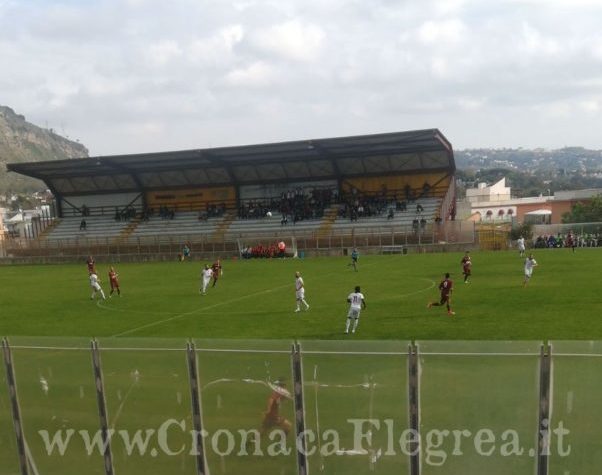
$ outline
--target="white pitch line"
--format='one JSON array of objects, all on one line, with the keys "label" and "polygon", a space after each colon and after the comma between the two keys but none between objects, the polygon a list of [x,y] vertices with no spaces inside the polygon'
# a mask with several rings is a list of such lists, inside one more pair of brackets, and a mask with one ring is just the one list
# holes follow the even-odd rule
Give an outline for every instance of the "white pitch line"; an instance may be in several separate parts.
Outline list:
[{"label": "white pitch line", "polygon": [[[160,320],[124,331],[110,336],[110,338],[116,338],[138,332],[138,331],[160,325],[192,315],[204,313],[208,310],[226,305],[255,296],[292,286],[294,284],[286,284],[283,285],[246,295],[233,299],[191,311],[178,314],[166,319]],[[423,279],[430,281],[432,285],[428,288],[417,291],[399,296],[395,298],[403,298],[411,295],[429,290],[435,285],[435,282],[429,279]],[[97,306],[109,310],[113,310],[112,308],[100,305],[100,301],[97,301]],[[368,267],[378,264],[376,263],[372,263],[364,266],[364,267]],[[338,274],[338,272],[334,272],[330,274]]]},{"label": "white pitch line", "polygon": [[222,306],[231,304],[231,303],[273,291],[292,286],[292,284],[287,284],[246,295],[226,301],[221,302],[205,307],[176,315],[166,319],[160,320],[147,324],[127,330],[111,336],[111,338],[121,337],[122,336],[137,332],[144,329],[164,324],[165,323],[180,319],[195,314],[199,314],[204,312],[207,310]]}]

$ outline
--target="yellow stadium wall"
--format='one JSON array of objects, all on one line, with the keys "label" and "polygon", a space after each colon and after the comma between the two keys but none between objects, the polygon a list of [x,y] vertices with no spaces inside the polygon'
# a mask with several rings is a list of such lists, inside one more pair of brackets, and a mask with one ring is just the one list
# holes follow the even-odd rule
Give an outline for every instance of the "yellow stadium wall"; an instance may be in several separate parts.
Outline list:
[{"label": "yellow stadium wall", "polygon": [[147,192],[146,198],[148,207],[157,208],[161,206],[166,206],[170,208],[197,210],[205,209],[208,203],[218,204],[223,202],[232,207],[233,203],[236,198],[236,192],[234,187],[214,187],[210,188],[197,188]]},{"label": "yellow stadium wall", "polygon": [[354,178],[343,181],[342,188],[345,191],[350,191],[353,186],[361,192],[365,192],[369,193],[376,192],[380,192],[385,185],[390,195],[396,191],[401,192],[405,190],[406,184],[415,190],[421,190],[425,182],[433,186],[437,183],[437,191],[442,191],[442,197],[449,185],[451,178],[444,172],[439,173],[431,173],[411,175],[388,176],[378,177]]}]

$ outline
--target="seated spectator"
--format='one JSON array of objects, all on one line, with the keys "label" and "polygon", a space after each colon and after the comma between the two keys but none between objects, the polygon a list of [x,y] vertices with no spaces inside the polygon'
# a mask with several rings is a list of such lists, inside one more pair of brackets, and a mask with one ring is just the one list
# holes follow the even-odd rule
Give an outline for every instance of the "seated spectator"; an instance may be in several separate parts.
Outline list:
[{"label": "seated spectator", "polygon": [[83,230],[85,231],[87,228],[87,223],[85,219],[86,218],[82,218],[82,219],[80,223],[79,229],[80,231]]},{"label": "seated spectator", "polygon": [[424,210],[423,206],[419,203],[418,205],[417,203],[416,210],[417,215],[418,213],[422,213]]},{"label": "seated spectator", "polygon": [[388,215],[387,214],[387,219],[390,220],[394,219],[394,212],[393,208],[389,208]]}]

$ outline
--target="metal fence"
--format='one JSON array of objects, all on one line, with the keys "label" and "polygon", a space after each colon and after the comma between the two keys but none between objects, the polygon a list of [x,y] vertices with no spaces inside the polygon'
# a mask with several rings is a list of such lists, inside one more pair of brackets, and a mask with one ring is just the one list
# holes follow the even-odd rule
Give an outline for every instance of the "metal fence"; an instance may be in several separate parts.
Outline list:
[{"label": "metal fence", "polygon": [[183,243],[189,243],[195,257],[204,259],[213,256],[231,256],[238,255],[240,241],[269,243],[282,240],[289,241],[295,240],[297,249],[307,255],[326,253],[341,254],[347,249],[353,247],[361,247],[365,253],[376,253],[401,252],[402,248],[425,250],[470,245],[475,243],[475,227],[473,222],[449,221],[438,224],[429,224],[422,228],[415,228],[411,226],[372,226],[359,224],[351,228],[335,229],[327,233],[313,231],[309,232],[287,227],[275,231],[265,232],[258,231],[225,236],[218,240],[208,234],[189,234],[162,236],[148,236],[123,240],[116,238],[79,238],[56,240],[44,240],[12,239],[4,242],[4,257],[13,262],[66,262],[93,254],[98,259],[121,261],[131,259],[172,259],[181,251]]},{"label": "metal fence", "polygon": [[583,342],[423,341],[281,341],[129,339],[13,338],[2,343],[4,364],[0,369],[0,412],[0,475],[25,474],[270,474],[483,474],[543,474],[594,473],[602,461],[602,427],[596,422],[602,398],[602,342]]}]

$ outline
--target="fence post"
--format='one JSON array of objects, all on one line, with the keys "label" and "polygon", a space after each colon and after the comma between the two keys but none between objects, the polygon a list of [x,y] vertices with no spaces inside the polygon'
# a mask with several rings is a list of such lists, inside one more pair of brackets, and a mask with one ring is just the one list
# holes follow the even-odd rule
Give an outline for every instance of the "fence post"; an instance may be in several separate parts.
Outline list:
[{"label": "fence post", "polygon": [[550,406],[551,384],[551,346],[542,344],[540,354],[540,378],[538,431],[537,475],[548,475],[550,450]]},{"label": "fence post", "polygon": [[29,475],[25,447],[25,443],[17,391],[11,352],[8,341],[5,337],[2,341],[2,346],[6,371],[6,376],[10,394],[11,406],[19,459],[19,463],[22,475]]},{"label": "fence post", "polygon": [[193,425],[195,433],[195,451],[197,470],[197,475],[205,475],[206,471],[205,462],[205,456],[203,438],[201,399],[201,395],[199,390],[198,377],[198,370],[195,346],[193,342],[188,342],[186,346],[189,375],[189,380],[191,392],[191,399],[193,420]]},{"label": "fence post", "polygon": [[115,475],[111,447],[111,433],[108,424],[108,416],[105,396],[103,376],[100,356],[100,352],[97,340],[91,340],[91,353],[94,373],[100,424],[101,436],[104,448],[103,456],[106,475]]},{"label": "fence post", "polygon": [[410,461],[410,475],[420,475],[420,453],[421,449],[420,444],[420,422],[419,417],[420,413],[419,400],[419,371],[418,348],[415,343],[411,343],[408,347],[408,375],[409,417],[410,429],[413,435],[412,439],[409,445]]},{"label": "fence post", "polygon": [[[305,414],[303,394],[303,374],[301,352],[300,344],[297,342],[292,345],[291,363],[294,381],[294,397],[296,438],[295,438],[297,454],[298,475],[308,475],[307,446],[305,427]],[[316,435],[320,438],[320,433]]]}]

